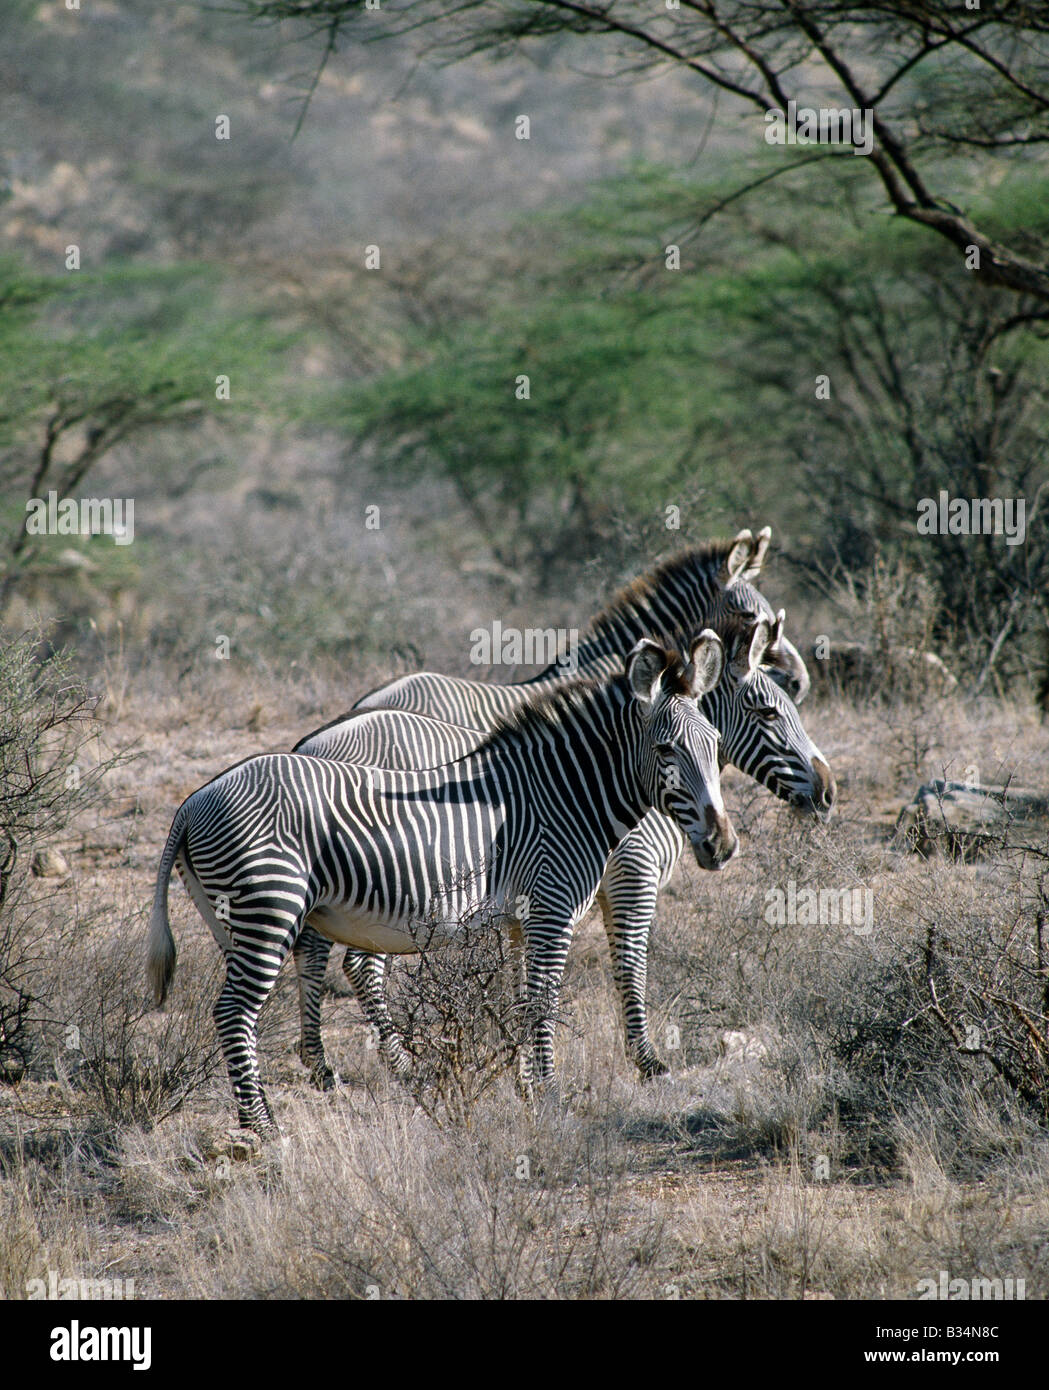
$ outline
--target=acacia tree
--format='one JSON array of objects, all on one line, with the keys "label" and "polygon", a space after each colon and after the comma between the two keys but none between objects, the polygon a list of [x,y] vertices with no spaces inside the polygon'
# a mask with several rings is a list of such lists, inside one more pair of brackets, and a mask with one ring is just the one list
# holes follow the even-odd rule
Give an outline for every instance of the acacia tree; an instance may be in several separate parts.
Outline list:
[{"label": "acacia tree", "polygon": [[[198,266],[162,270],[118,264],[103,272],[43,276],[29,273],[17,261],[0,262],[0,377],[5,385],[0,407],[0,618],[11,598],[48,556],[48,543],[28,534],[25,503],[53,491],[68,498],[87,483],[96,467],[118,446],[150,437],[156,431],[191,425],[218,406],[214,393],[215,371],[250,373],[258,381],[279,338],[254,316],[215,305],[215,276]],[[205,311],[199,307],[203,292],[214,296]]]},{"label": "acacia tree", "polygon": [[[1044,697],[1049,679],[1049,453],[1045,439],[1044,377],[1049,360],[1045,313],[1034,299],[970,280],[958,264],[935,255],[928,244],[906,247],[901,236],[854,236],[830,252],[794,256],[776,275],[761,278],[762,294],[735,299],[737,313],[748,321],[732,361],[742,380],[773,395],[778,430],[787,456],[799,460],[807,504],[819,519],[818,540],[794,560],[819,591],[835,590],[838,578],[863,588],[879,556],[901,556],[928,580],[938,603],[933,632],[941,642],[960,641],[973,688],[1023,675]],[[998,534],[919,534],[915,520],[919,498],[935,498],[947,485],[954,497],[1024,499],[1025,527],[1021,543],[1011,544]],[[798,392],[799,378],[810,382],[833,361],[834,390],[815,408],[811,392]],[[757,238],[779,245],[791,216],[784,208],[780,232],[753,231]],[[773,355],[759,350],[771,339],[783,348]]]},{"label": "acacia tree", "polygon": [[[563,35],[605,44],[621,73],[662,66],[677,68],[761,111],[809,102],[815,91],[834,105],[869,111],[874,140],[866,165],[889,208],[898,216],[928,228],[972,259],[977,248],[981,273],[991,282],[1049,303],[1049,239],[1035,236],[1003,240],[958,203],[959,192],[948,168],[952,156],[983,163],[1006,160],[1049,141],[1049,6],[1040,0],[863,0],[665,0],[425,0],[387,0],[377,9],[365,0],[234,0],[234,7],[259,21],[297,20],[324,35],[322,66],[344,35],[367,41],[394,38],[421,41],[436,61],[449,62],[484,53],[500,58],[521,46]],[[761,183],[811,161],[812,155],[762,176]],[[816,158],[841,157],[842,149],[824,145]]]}]

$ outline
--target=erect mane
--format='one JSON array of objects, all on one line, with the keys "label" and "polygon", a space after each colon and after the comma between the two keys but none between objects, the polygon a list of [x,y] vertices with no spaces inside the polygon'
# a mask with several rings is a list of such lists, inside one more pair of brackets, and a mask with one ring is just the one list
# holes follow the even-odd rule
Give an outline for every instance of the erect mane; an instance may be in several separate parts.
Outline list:
[{"label": "erect mane", "polygon": [[[480,752],[500,747],[520,746],[536,735],[562,727],[567,714],[594,705],[594,696],[602,692],[610,696],[615,689],[625,696],[628,691],[626,676],[622,673],[602,682],[580,677],[541,694],[499,718],[484,741],[474,752]],[[690,685],[686,670],[686,661],[674,650],[669,650],[667,664],[660,678],[665,694],[690,696]]]},{"label": "erect mane", "polygon": [[692,573],[717,570],[737,543],[737,538],[712,540],[699,547],[684,549],[662,561],[618,590],[604,607],[591,619],[583,636],[584,640],[612,633],[625,622],[638,627],[648,634],[651,630],[650,610],[653,598],[662,585]]},{"label": "erect mane", "polygon": [[612,682],[578,678],[537,696],[499,718],[484,741],[474,752],[481,752],[500,747],[511,747],[530,741],[533,736],[562,727],[567,715],[590,704],[595,693],[609,688],[622,678],[616,677]]}]

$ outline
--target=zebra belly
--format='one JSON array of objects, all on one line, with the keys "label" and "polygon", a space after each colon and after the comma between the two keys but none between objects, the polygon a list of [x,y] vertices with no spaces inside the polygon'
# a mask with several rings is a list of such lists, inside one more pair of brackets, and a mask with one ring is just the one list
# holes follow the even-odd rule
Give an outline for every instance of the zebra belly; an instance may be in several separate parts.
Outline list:
[{"label": "zebra belly", "polygon": [[347,905],[324,905],[313,908],[306,921],[323,935],[334,941],[357,949],[384,954],[412,954],[428,947],[443,944],[463,935],[475,923],[503,919],[505,914],[498,905],[488,902],[481,904],[459,900],[431,910],[425,920],[406,912],[402,917],[392,919],[386,915]]},{"label": "zebra belly", "polygon": [[360,950],[385,954],[416,953],[420,948],[420,943],[408,924],[385,923],[366,913],[356,912],[350,908],[325,906],[314,909],[306,920],[308,924],[333,941]]}]

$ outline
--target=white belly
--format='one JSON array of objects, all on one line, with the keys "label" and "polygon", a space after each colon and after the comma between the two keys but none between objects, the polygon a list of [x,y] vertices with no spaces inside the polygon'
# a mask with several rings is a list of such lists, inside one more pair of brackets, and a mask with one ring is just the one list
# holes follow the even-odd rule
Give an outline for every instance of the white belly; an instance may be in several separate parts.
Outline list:
[{"label": "white belly", "polygon": [[414,953],[420,951],[420,943],[408,924],[390,924],[384,923],[367,914],[357,913],[350,909],[324,906],[314,909],[307,919],[308,924],[333,941],[366,951],[395,954]]},{"label": "white belly", "polygon": [[332,941],[362,950],[385,954],[409,954],[446,943],[462,935],[471,927],[485,920],[495,923],[501,923],[505,916],[495,904],[489,903],[479,908],[475,904],[442,921],[418,923],[406,919],[390,922],[358,909],[343,906],[323,905],[315,908],[306,920],[314,928]]}]

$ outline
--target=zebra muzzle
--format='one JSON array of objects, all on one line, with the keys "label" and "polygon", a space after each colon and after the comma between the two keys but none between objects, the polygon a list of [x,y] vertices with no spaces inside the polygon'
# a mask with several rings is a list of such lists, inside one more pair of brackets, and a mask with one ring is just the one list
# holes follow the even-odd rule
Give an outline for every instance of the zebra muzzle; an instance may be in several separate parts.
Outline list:
[{"label": "zebra muzzle", "polygon": [[690,842],[698,866],[709,871],[718,871],[737,853],[739,846],[738,839],[727,815],[720,815],[714,819],[705,836],[692,838]]},{"label": "zebra muzzle", "polygon": [[836,783],[828,764],[820,759],[814,759],[812,765],[813,771],[812,782],[809,789],[791,798],[792,804],[800,811],[814,816],[821,821],[827,821],[832,813],[836,797]]}]

